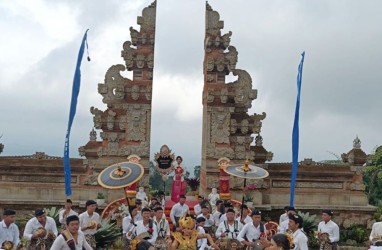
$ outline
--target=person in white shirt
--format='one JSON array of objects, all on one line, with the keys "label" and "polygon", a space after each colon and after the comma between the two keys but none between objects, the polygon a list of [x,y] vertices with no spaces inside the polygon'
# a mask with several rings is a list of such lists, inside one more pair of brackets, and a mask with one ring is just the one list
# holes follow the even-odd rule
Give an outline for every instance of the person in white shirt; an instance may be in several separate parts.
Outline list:
[{"label": "person in white shirt", "polygon": [[224,205],[224,213],[220,216],[219,225],[220,223],[220,222],[225,221],[227,220],[226,215],[227,214],[225,214],[228,209],[233,209],[233,204],[229,202],[225,202]]},{"label": "person in white shirt", "polygon": [[58,234],[56,223],[52,217],[46,217],[45,210],[41,209],[35,209],[35,217],[31,218],[26,224],[23,236],[29,241],[29,247],[37,249],[43,248],[50,249],[51,245]]},{"label": "person in white shirt", "polygon": [[214,223],[215,221],[215,226],[218,227],[220,223],[220,219],[223,213],[222,214],[222,209],[224,209],[223,205],[223,201],[221,200],[217,200],[216,205],[216,209],[214,213],[213,212]]},{"label": "person in white shirt", "polygon": [[202,208],[201,210],[202,205],[204,202],[204,197],[199,195],[198,198],[198,205],[197,203],[194,207],[194,212],[196,217],[197,216],[201,214],[202,212]]},{"label": "person in white shirt", "polygon": [[243,204],[240,208],[243,214],[241,217],[240,213],[239,213],[237,218],[235,219],[239,221],[244,225],[248,223],[252,222],[252,219],[250,215],[249,214],[249,210],[247,205]]},{"label": "person in white shirt", "polygon": [[19,231],[18,226],[14,223],[16,219],[16,212],[13,210],[9,209],[5,209],[3,213],[3,219],[0,223],[0,248],[4,248],[3,245],[4,243],[9,242],[15,247],[17,247],[20,242],[19,235]]},{"label": "person in white shirt", "polygon": [[189,208],[187,204],[185,204],[186,200],[186,198],[183,194],[182,196],[181,194],[179,202],[174,205],[171,210],[170,214],[170,218],[172,222],[174,227],[173,226],[174,231],[173,229],[174,232],[178,226],[179,228],[179,224],[178,222],[180,218],[181,217],[187,215],[185,214],[189,214]]},{"label": "person in white shirt", "polygon": [[101,226],[101,220],[100,215],[96,212],[95,211],[97,207],[97,203],[93,200],[88,200],[85,205],[87,210],[79,215],[80,227],[81,231],[84,233],[86,240],[90,246],[94,249],[96,248],[96,241],[94,235],[98,230]]},{"label": "person in white shirt", "polygon": [[129,215],[123,218],[122,224],[123,234],[126,234],[134,225],[138,220],[137,221],[137,216],[138,210],[137,212],[137,207],[133,205],[134,206],[129,206],[129,211],[130,211]]},{"label": "person in white shirt", "polygon": [[287,213],[288,211],[289,206],[285,206],[284,209],[284,213],[280,215],[279,221],[279,225],[282,225],[280,224],[284,221],[289,221],[289,218]]},{"label": "person in white shirt", "polygon": [[170,236],[171,236],[169,224],[163,212],[163,208],[159,205],[154,209],[155,213],[153,220],[157,228],[157,232],[158,236],[156,241],[155,244],[156,249],[167,249],[167,241],[170,240]]},{"label": "person in white shirt", "polygon": [[369,237],[369,239],[372,243],[374,245],[377,241],[381,242],[382,238],[382,222],[375,222],[372,227],[372,229],[371,233]]},{"label": "person in white shirt", "polygon": [[210,213],[210,208],[207,206],[206,205],[202,205],[202,213],[196,217],[198,218],[203,217],[205,220],[204,225],[204,229],[206,233],[211,233],[212,231],[212,226],[214,225],[214,221],[213,217]]},{"label": "person in white shirt", "polygon": [[308,250],[308,239],[304,232],[300,229],[303,227],[303,219],[300,215],[296,214],[290,214],[289,217],[289,228],[293,233],[293,241],[295,246],[293,250]]},{"label": "person in white shirt", "polygon": [[249,247],[252,247],[256,245],[255,241],[266,238],[267,233],[265,227],[263,223],[261,223],[261,213],[260,211],[256,209],[252,211],[251,216],[253,221],[252,222],[245,225],[244,225],[237,238],[237,240],[241,242],[243,244]]},{"label": "person in white shirt", "polygon": [[330,244],[332,247],[332,249],[337,249],[337,243],[340,239],[339,228],[337,224],[331,220],[333,213],[332,211],[328,209],[324,209],[323,211],[322,209],[322,220],[324,220],[320,222],[318,226],[318,235],[319,239],[322,239],[322,234],[326,232],[329,236]]},{"label": "person in white shirt", "polygon": [[79,230],[79,217],[76,215],[71,215],[66,218],[65,224],[66,226],[66,230],[63,230],[61,234],[57,237],[53,244],[51,248],[51,250],[84,250],[82,249],[89,250],[93,250],[93,248],[88,244],[82,231]]},{"label": "person in white shirt", "polygon": [[[206,233],[204,229],[204,225],[205,221],[206,221],[204,217],[198,217],[196,220],[198,235],[204,235]],[[205,250],[206,247],[208,247],[207,242],[207,238],[201,238],[197,240],[197,246],[198,250]]]},{"label": "person in white shirt", "polygon": [[237,237],[239,233],[243,227],[243,225],[239,220],[235,220],[235,211],[232,209],[228,209],[226,213],[227,220],[220,223],[215,233],[216,237],[219,238],[223,238],[227,237],[230,239],[237,239]]},{"label": "person in white shirt", "polygon": [[[287,220],[284,220],[280,225],[279,223],[278,232],[281,233],[286,233],[289,227],[289,219]],[[290,215],[296,214],[295,208],[293,207],[288,207],[287,210],[288,219],[289,218],[289,214]]]},{"label": "person in white shirt", "polygon": [[127,233],[126,235],[127,239],[131,240],[143,233],[148,233],[148,236],[143,238],[152,244],[154,244],[157,238],[158,234],[157,227],[153,221],[150,217],[150,210],[147,208],[143,208],[142,211],[142,216],[143,220],[138,221],[134,224],[137,226],[132,227]]},{"label": "person in white shirt", "polygon": [[61,223],[62,229],[65,229],[66,222],[66,218],[69,216],[73,215],[77,215],[78,217],[78,213],[73,210],[72,209],[72,201],[69,199],[67,199],[65,205],[64,209],[62,209],[59,213],[59,222]]}]

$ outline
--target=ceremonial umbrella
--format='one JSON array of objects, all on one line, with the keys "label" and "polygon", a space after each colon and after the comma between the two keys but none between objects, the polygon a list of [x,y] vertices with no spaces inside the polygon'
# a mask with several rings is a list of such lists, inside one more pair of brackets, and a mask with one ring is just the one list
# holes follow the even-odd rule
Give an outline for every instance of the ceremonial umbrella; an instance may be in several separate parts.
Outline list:
[{"label": "ceremonial umbrella", "polygon": [[98,183],[103,187],[110,189],[117,189],[124,188],[133,184],[140,180],[144,173],[144,169],[142,165],[136,163],[130,162],[122,162],[120,163],[114,164],[106,168],[99,174],[98,179]]},{"label": "ceremonial umbrella", "polygon": [[[243,190],[245,193],[246,181],[248,179],[261,179],[266,178],[269,174],[267,171],[259,167],[253,165],[249,165],[247,160],[244,165],[240,164],[227,165],[224,169],[224,170],[227,174],[241,178],[244,178],[244,185]],[[242,201],[242,206],[244,203],[244,192],[243,194]],[[241,208],[241,215],[242,217],[243,208]]]},{"label": "ceremonial umbrella", "polygon": [[[98,176],[98,183],[103,187],[107,189],[119,189],[127,187],[135,183],[140,180],[144,173],[144,169],[143,166],[137,163],[129,162],[120,162],[122,163],[117,163],[110,166],[104,169]],[[110,203],[104,210],[101,217],[107,216],[111,210],[114,204],[122,201],[120,199]],[[125,190],[125,198],[128,206],[130,206],[129,198]]]}]

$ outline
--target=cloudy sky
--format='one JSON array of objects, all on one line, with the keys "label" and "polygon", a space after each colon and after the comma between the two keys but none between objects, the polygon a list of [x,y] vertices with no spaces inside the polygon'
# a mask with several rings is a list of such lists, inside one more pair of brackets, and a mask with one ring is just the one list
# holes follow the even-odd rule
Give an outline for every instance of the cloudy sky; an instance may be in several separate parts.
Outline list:
[{"label": "cloudy sky", "polygon": [[[263,122],[262,134],[265,148],[275,153],[273,162],[291,162],[291,133],[295,108],[297,68],[302,50],[306,52],[303,76],[300,120],[300,159],[311,158],[316,161],[336,158],[330,152],[338,155],[351,149],[353,139],[358,135],[362,142],[362,148],[369,154],[376,146],[382,144],[381,126],[382,122],[382,42],[381,17],[382,1],[376,0],[361,1],[357,0],[284,1],[280,0],[265,1],[255,0],[210,0],[211,6],[220,13],[221,18],[225,23],[224,32],[233,31],[231,42],[239,52],[238,68],[247,70],[252,76],[254,88],[258,89],[258,98],[253,103],[250,113],[267,112],[267,117]],[[62,156],[69,109],[72,83],[77,54],[83,34],[87,28],[91,62],[83,61],[81,90],[71,137],[71,157],[78,157],[78,147],[86,144],[93,124],[90,109],[91,105],[103,110],[102,96],[97,93],[97,84],[103,82],[106,70],[112,65],[123,63],[120,53],[124,41],[129,40],[129,26],[139,29],[135,19],[151,1],[143,0],[81,1],[15,0],[11,1],[0,1],[0,115],[0,132],[3,136],[0,141],[6,146],[2,155],[30,155],[40,150],[54,156]],[[152,118],[151,155],[159,151],[160,145],[167,144],[177,154],[183,155],[186,166],[199,165],[201,152],[202,99],[203,77],[202,73],[205,6],[205,0],[158,0]]]}]

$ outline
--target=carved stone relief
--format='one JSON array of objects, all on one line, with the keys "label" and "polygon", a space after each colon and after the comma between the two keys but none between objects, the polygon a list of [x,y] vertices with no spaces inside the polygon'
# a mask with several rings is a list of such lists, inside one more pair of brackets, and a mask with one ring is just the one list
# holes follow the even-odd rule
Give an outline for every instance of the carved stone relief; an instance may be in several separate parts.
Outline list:
[{"label": "carved stone relief", "polygon": [[133,100],[138,100],[140,96],[140,89],[138,85],[133,85],[131,89],[131,96]]},{"label": "carved stone relief", "polygon": [[91,114],[95,115],[94,116],[93,118],[94,126],[95,128],[100,129],[102,125],[102,116],[103,112],[97,108],[96,108],[92,106],[90,109]]},{"label": "carved stone relief", "polygon": [[134,65],[134,59],[136,55],[136,49],[131,47],[132,43],[133,42],[127,41],[123,44],[123,49],[121,53],[121,55],[124,59],[126,66],[128,70],[132,70]]},{"label": "carved stone relief", "polygon": [[214,187],[217,188],[219,187],[219,181],[218,177],[213,176],[209,176],[207,179],[207,187],[212,188]]},{"label": "carved stone relief", "polygon": [[115,120],[116,114],[113,110],[109,110],[108,112],[107,121],[107,127],[109,130],[113,130],[114,126],[114,122]]},{"label": "carved stone relief", "polygon": [[128,141],[145,141],[146,139],[145,135],[146,129],[146,111],[142,109],[141,105],[135,105],[131,107],[127,113],[127,137]]},{"label": "carved stone relief", "polygon": [[229,139],[230,131],[229,133],[230,117],[230,113],[224,112],[215,112],[211,114],[212,125],[211,123],[211,142],[214,143],[214,142],[219,143],[229,143]]}]

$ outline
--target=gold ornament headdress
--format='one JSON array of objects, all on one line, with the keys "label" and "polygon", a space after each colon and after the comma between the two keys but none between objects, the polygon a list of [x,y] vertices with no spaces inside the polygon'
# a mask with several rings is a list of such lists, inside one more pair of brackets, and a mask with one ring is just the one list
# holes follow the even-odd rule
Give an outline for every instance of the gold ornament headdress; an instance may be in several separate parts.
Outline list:
[{"label": "gold ornament headdress", "polygon": [[179,220],[179,224],[182,228],[189,229],[194,229],[195,227],[195,220],[192,218],[188,216],[182,216]]}]

